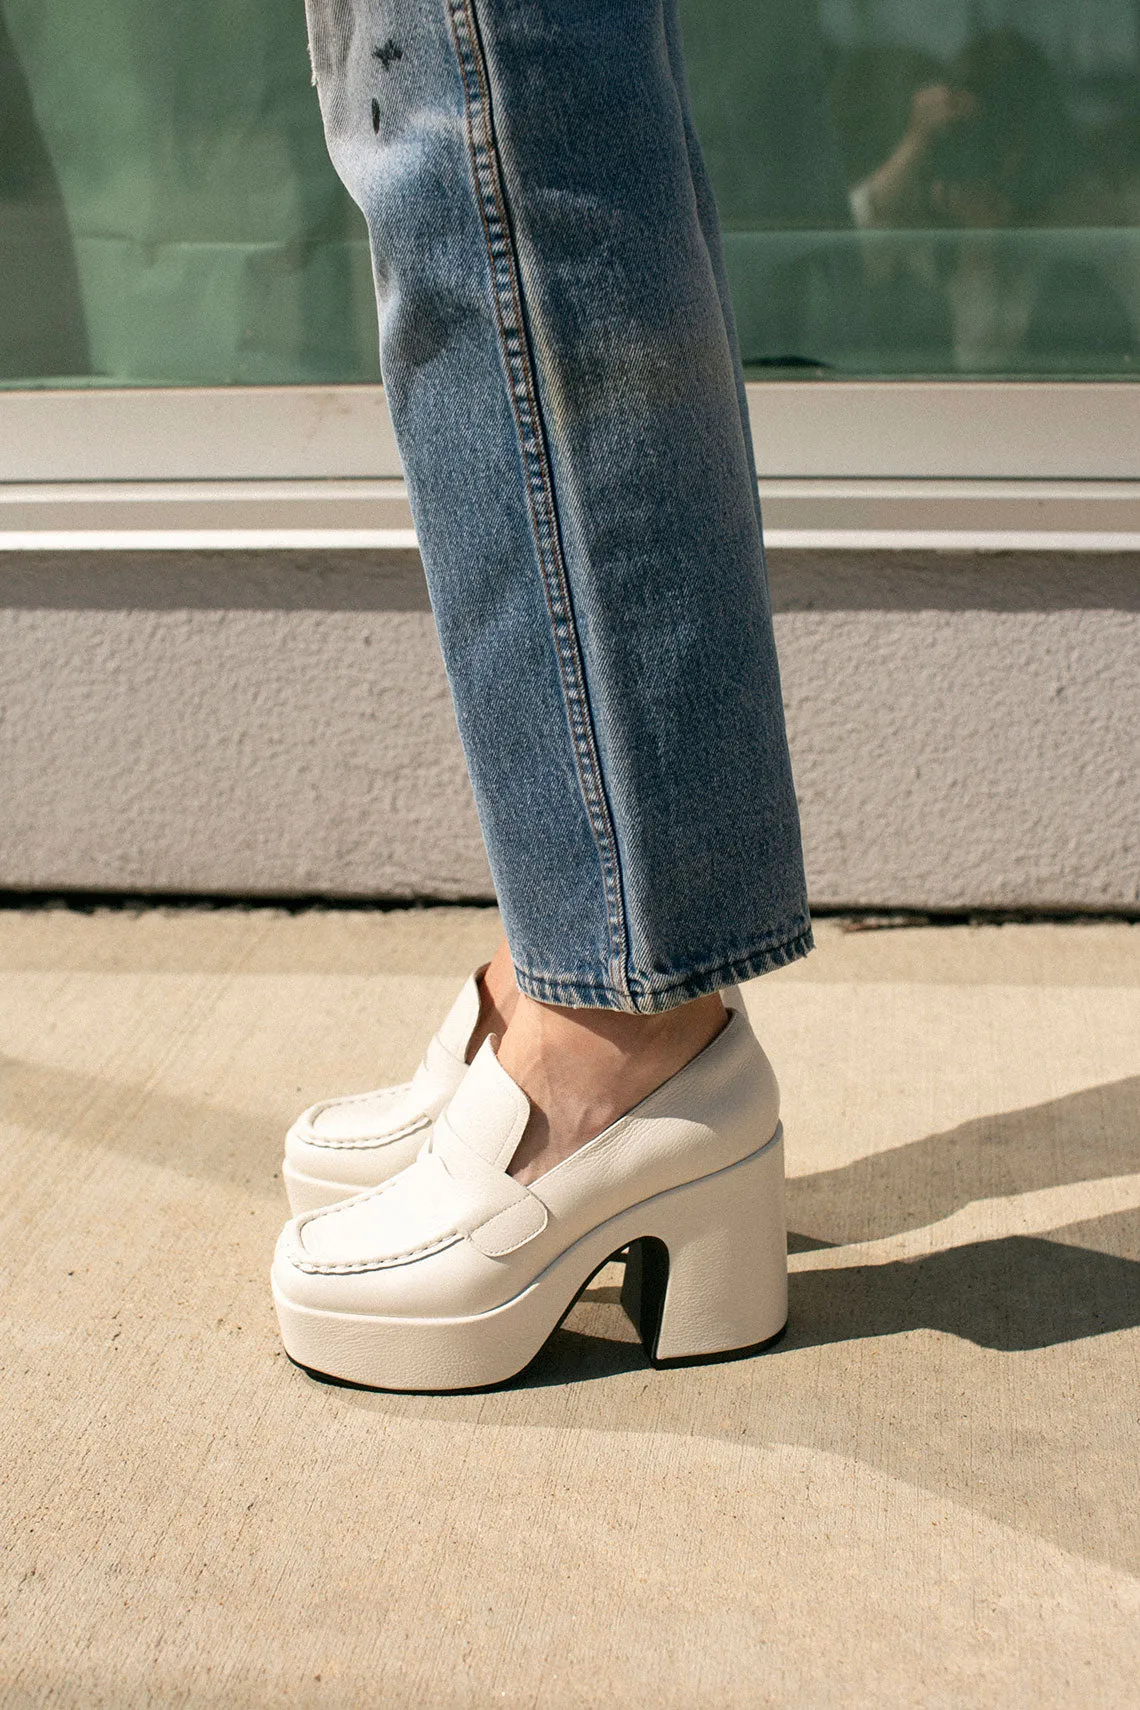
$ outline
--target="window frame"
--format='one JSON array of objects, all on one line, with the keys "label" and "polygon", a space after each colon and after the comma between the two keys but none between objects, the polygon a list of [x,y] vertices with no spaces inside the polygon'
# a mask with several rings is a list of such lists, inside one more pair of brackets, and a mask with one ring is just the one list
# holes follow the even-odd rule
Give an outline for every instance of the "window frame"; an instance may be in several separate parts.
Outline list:
[{"label": "window frame", "polygon": [[[775,548],[1140,551],[1140,387],[1130,381],[876,380],[779,380],[749,381],[748,396],[768,541]],[[269,387],[33,389],[0,392],[0,550],[408,548],[416,542],[392,426],[382,387],[367,385]]]}]

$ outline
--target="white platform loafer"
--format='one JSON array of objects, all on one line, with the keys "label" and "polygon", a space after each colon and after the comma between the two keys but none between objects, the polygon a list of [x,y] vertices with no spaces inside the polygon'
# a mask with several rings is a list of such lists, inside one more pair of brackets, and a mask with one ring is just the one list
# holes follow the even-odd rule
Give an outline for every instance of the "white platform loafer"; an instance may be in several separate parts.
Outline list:
[{"label": "white platform loafer", "polygon": [[[304,1111],[287,1133],[282,1174],[292,1214],[297,1215],[333,1204],[381,1184],[409,1165],[425,1142],[429,1128],[455,1092],[466,1071],[466,1054],[480,1014],[481,1000],[478,982],[485,969],[481,967],[466,981],[411,1082],[318,1102]],[[743,998],[735,985],[721,994],[727,1007],[743,1010]]]},{"label": "white platform loafer", "polygon": [[372,1388],[434,1392],[487,1387],[513,1378],[532,1360],[595,1272],[621,1249],[631,1249],[623,1300],[652,1360],[662,1365],[752,1352],[778,1337],[786,1323],[787,1275],[782,1143],[775,1076],[742,1011],[733,1011],[718,1037],[679,1073],[580,1150],[526,1187],[506,1173],[530,1114],[526,1097],[500,1066],[489,1041],[484,1045],[414,1164],[379,1188],[286,1224],[274,1258],[273,1289],[284,1345],[294,1362],[319,1373]]},{"label": "white platform loafer", "polygon": [[331,1205],[384,1182],[408,1166],[425,1143],[432,1123],[445,1107],[466,1074],[465,1056],[480,1014],[479,970],[468,978],[410,1082],[359,1094],[323,1100],[306,1109],[287,1132],[282,1175],[293,1215]]}]

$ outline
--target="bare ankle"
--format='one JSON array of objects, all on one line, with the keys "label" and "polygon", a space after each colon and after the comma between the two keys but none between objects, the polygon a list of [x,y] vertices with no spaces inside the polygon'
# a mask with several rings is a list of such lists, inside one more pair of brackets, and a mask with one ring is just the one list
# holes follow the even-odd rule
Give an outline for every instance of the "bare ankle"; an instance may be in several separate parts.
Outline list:
[{"label": "bare ankle", "polygon": [[524,1182],[532,1181],[613,1123],[691,1061],[719,1033],[727,1018],[721,998],[713,994],[651,1017],[610,1010],[572,1009],[540,1004],[520,995],[499,1051],[500,1063],[531,1100],[531,1117],[511,1166],[511,1173]]},{"label": "bare ankle", "polygon": [[500,1039],[504,1036],[512,1018],[519,995],[509,948],[504,940],[478,979],[481,1001],[480,1016],[469,1042],[465,1060],[470,1064],[487,1038],[492,1035]]}]

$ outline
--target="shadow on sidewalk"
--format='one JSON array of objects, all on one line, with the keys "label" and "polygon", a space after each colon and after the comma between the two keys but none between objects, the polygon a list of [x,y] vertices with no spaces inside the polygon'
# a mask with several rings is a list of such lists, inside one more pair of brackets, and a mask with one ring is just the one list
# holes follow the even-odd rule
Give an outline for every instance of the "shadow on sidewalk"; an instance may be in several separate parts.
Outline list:
[{"label": "shadow on sidewalk", "polygon": [[[968,1244],[908,1260],[799,1272],[790,1276],[790,1331],[776,1352],[931,1328],[1001,1352],[1037,1349],[1140,1325],[1140,1214],[1126,1212],[1062,1227],[1045,1236],[1011,1236]],[[1133,1077],[1027,1109],[978,1119],[950,1131],[787,1183],[791,1249],[798,1252],[874,1240],[937,1222],[972,1202],[1135,1172],[1140,1154],[1140,1077]],[[648,1367],[639,1343],[582,1333],[571,1317],[518,1382],[524,1386],[580,1381]],[[609,1303],[612,1289],[590,1289],[582,1304]]]},{"label": "shadow on sidewalk", "polygon": [[1134,1076],[1024,1109],[975,1119],[943,1133],[868,1156],[842,1167],[788,1180],[788,1216],[793,1250],[875,1240],[940,1221],[971,1202],[1131,1173],[1140,1168],[1140,1076]]},{"label": "shadow on sidewalk", "polygon": [[[794,1274],[789,1280],[789,1331],[773,1353],[930,1328],[1003,1353],[1036,1349],[1140,1326],[1140,1262],[1046,1238],[1012,1237],[973,1244],[911,1261]],[[650,1367],[639,1343],[584,1333],[568,1324],[555,1332],[540,1355],[516,1382],[523,1387],[586,1381]],[[592,1306],[600,1296],[588,1290],[583,1302]]]},{"label": "shadow on sidewalk", "polygon": [[1039,1237],[1011,1237],[967,1245],[911,1261],[800,1273],[790,1279],[790,1331],[783,1346],[792,1349],[927,1328],[955,1335],[984,1347],[1006,1352],[1040,1348],[1140,1325],[1140,1262]]}]

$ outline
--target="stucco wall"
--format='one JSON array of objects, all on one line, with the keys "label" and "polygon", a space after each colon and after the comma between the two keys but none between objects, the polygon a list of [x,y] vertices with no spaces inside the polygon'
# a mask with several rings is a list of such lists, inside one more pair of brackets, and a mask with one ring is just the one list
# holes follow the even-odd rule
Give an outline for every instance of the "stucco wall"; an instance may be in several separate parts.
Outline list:
[{"label": "stucco wall", "polygon": [[[0,888],[449,897],[486,896],[490,887],[416,554],[179,554],[10,554],[0,581]],[[773,554],[771,578],[813,901],[817,904],[931,908],[1032,907],[1134,910],[1140,903],[1140,564],[1111,556],[828,554]]]}]

